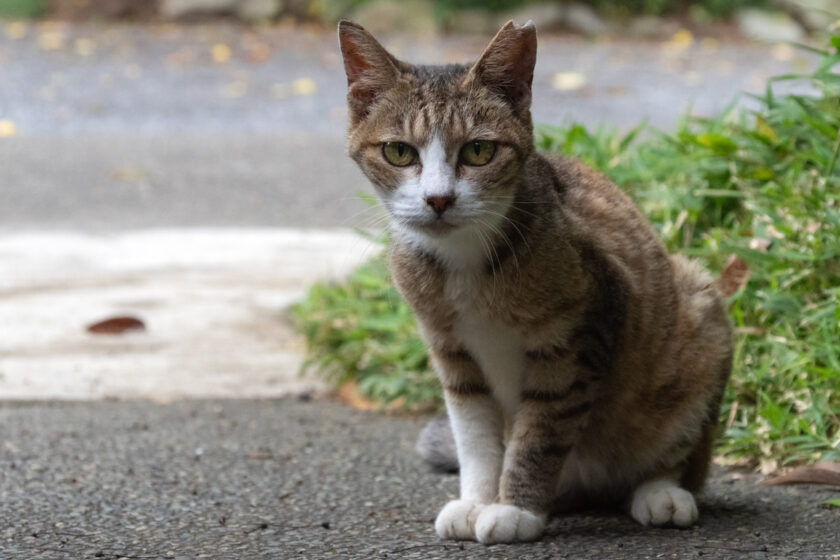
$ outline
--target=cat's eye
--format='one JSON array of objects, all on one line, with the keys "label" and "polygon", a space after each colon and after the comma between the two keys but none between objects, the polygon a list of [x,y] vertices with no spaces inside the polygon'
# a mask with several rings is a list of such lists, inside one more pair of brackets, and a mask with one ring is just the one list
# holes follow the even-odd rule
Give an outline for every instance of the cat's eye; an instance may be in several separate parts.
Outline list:
[{"label": "cat's eye", "polygon": [[488,140],[473,140],[465,144],[461,149],[459,155],[459,160],[463,163],[473,166],[482,166],[491,161],[496,151],[496,143]]},{"label": "cat's eye", "polygon": [[402,142],[385,142],[383,145],[383,156],[391,165],[402,167],[407,166],[413,163],[417,157],[417,153],[415,149],[409,145]]}]

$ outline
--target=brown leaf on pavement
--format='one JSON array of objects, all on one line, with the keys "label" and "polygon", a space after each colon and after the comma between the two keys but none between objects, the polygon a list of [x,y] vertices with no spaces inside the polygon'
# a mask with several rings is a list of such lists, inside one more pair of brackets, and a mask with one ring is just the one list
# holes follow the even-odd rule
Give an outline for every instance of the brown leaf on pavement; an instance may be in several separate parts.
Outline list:
[{"label": "brown leaf on pavement", "polygon": [[768,486],[794,484],[823,484],[840,486],[840,462],[820,461],[815,464],[797,467],[787,473],[776,476],[765,478],[760,484]]},{"label": "brown leaf on pavement", "polygon": [[729,297],[745,287],[751,275],[751,270],[747,264],[741,259],[735,255],[731,255],[728,260],[726,266],[722,272],[718,282],[718,287],[725,297]]},{"label": "brown leaf on pavement", "polygon": [[108,334],[115,335],[133,331],[142,331],[146,330],[145,324],[140,320],[134,317],[126,316],[118,316],[94,323],[87,327],[88,332],[96,334]]}]

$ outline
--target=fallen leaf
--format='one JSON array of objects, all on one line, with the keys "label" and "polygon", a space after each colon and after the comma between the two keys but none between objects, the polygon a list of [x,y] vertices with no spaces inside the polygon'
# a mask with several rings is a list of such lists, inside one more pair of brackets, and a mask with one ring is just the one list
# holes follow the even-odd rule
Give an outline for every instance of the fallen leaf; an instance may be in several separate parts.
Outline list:
[{"label": "fallen leaf", "polygon": [[679,29],[664,45],[666,49],[679,52],[685,50],[693,44],[694,38],[692,32],[686,29]]},{"label": "fallen leaf", "polygon": [[0,138],[4,138],[13,137],[17,135],[17,128],[14,122],[7,120],[0,120]]},{"label": "fallen leaf", "polygon": [[98,334],[121,334],[132,331],[141,331],[146,330],[145,324],[140,320],[134,317],[126,316],[118,316],[94,323],[87,327],[87,332]]},{"label": "fallen leaf", "polygon": [[283,83],[277,83],[271,86],[271,90],[272,96],[279,99],[283,99],[291,95],[291,86],[287,84]]},{"label": "fallen leaf", "polygon": [[840,486],[840,463],[827,461],[820,461],[812,465],[808,465],[797,467],[786,473],[768,478],[762,480],[761,484],[768,486],[794,484],[823,484]]},{"label": "fallen leaf", "polygon": [[776,44],[771,50],[772,55],[776,60],[786,62],[792,60],[795,54],[795,51],[793,47],[787,44]]},{"label": "fallen leaf", "polygon": [[273,454],[269,452],[253,452],[255,453],[250,453],[246,455],[246,459],[253,460],[269,460],[273,459]]},{"label": "fallen leaf", "polygon": [[111,176],[116,180],[127,182],[136,182],[147,178],[147,173],[142,168],[134,166],[124,166],[122,167],[111,169]]},{"label": "fallen leaf", "polygon": [[85,57],[90,56],[94,53],[96,45],[91,39],[83,38],[79,38],[74,41],[74,49],[77,55]]},{"label": "fallen leaf", "polygon": [[310,95],[314,93],[317,89],[317,85],[312,79],[308,78],[300,78],[292,81],[292,90],[295,95]]},{"label": "fallen leaf", "polygon": [[245,81],[237,80],[224,85],[221,91],[221,95],[226,98],[240,98],[247,94],[248,90],[248,85]]},{"label": "fallen leaf", "polygon": [[12,22],[7,24],[5,28],[5,33],[8,38],[12,40],[17,40],[21,39],[25,37],[28,31],[28,27],[26,23],[22,22]]},{"label": "fallen leaf", "polygon": [[561,72],[555,74],[552,79],[552,88],[563,91],[571,91],[579,89],[586,84],[586,78],[581,72]]},{"label": "fallen leaf", "polygon": [[721,292],[725,297],[729,297],[745,287],[751,275],[751,270],[745,262],[735,255],[731,255],[728,260],[726,265],[717,283]]},{"label": "fallen leaf", "polygon": [[762,238],[752,238],[749,243],[749,249],[757,251],[764,253],[766,253],[769,248],[772,244],[772,241]]},{"label": "fallen leaf", "polygon": [[230,47],[228,45],[219,43],[212,46],[211,53],[213,60],[217,63],[224,63],[228,62],[231,58],[232,54]]},{"label": "fallen leaf", "polygon": [[272,52],[271,47],[263,43],[257,43],[250,46],[247,52],[247,61],[254,63],[263,63],[270,59]]},{"label": "fallen leaf", "polygon": [[56,31],[45,31],[40,34],[38,38],[38,44],[41,49],[47,51],[59,50],[64,47],[65,37],[63,33]]},{"label": "fallen leaf", "polygon": [[840,508],[840,499],[830,499],[822,502],[820,503],[829,507],[835,507]]}]

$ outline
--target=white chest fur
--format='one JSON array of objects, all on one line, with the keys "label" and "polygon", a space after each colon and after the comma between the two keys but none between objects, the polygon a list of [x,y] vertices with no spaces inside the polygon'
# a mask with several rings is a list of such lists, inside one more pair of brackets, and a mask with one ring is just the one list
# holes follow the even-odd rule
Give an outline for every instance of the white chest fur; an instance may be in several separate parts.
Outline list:
[{"label": "white chest fur", "polygon": [[520,336],[508,327],[488,321],[475,310],[463,309],[454,326],[453,333],[478,363],[496,399],[500,403],[506,414],[513,416],[519,406],[525,362],[524,347]]}]

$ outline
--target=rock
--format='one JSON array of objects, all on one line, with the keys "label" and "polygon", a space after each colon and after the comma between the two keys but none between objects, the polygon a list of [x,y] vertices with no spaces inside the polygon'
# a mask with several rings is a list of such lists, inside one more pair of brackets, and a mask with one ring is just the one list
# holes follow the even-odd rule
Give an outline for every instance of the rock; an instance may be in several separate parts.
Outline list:
[{"label": "rock", "polygon": [[458,33],[488,35],[493,35],[499,28],[496,17],[492,14],[485,10],[473,9],[456,10],[456,11],[447,23],[447,30],[451,32]]},{"label": "rock", "polygon": [[840,0],[781,0],[781,4],[789,14],[793,14],[799,22],[804,24],[810,30],[826,30],[840,18]]},{"label": "rock", "polygon": [[505,23],[511,20],[518,24],[523,24],[529,20],[533,21],[539,31],[557,30],[562,28],[564,24],[566,16],[566,5],[561,2],[537,2],[539,3],[527,4],[513,10],[505,12],[496,18],[496,23],[494,26],[497,30]]},{"label": "rock", "polygon": [[233,10],[238,2],[238,0],[162,0],[160,4],[160,12],[163,17],[169,19],[179,19],[184,17],[217,13]]},{"label": "rock", "polygon": [[674,21],[664,19],[656,16],[648,15],[634,18],[628,25],[627,30],[632,36],[640,38],[664,38],[673,36],[680,28],[679,24]]},{"label": "rock", "polygon": [[224,13],[232,13],[243,20],[256,21],[275,18],[280,13],[282,6],[282,0],[162,0],[160,6],[160,14],[166,19],[178,19],[186,17]]},{"label": "rock", "polygon": [[407,0],[399,2],[394,2],[390,0],[372,0],[361,5],[351,12],[348,18],[363,26],[374,35],[385,35],[397,32],[409,32],[427,35],[431,35],[437,33],[439,27],[433,4],[426,0]]},{"label": "rock", "polygon": [[603,34],[609,31],[609,26],[590,6],[583,4],[573,3],[566,6],[565,22],[565,26],[574,31],[582,34],[591,36]]},{"label": "rock", "polygon": [[261,21],[274,19],[279,15],[283,7],[281,0],[245,0],[238,2],[236,9],[236,14],[242,19],[246,21]]},{"label": "rock", "polygon": [[764,10],[751,8],[740,10],[736,15],[736,21],[741,32],[753,39],[769,42],[779,42],[798,41],[804,38],[805,32],[801,26],[788,15],[782,12],[772,12]]}]

